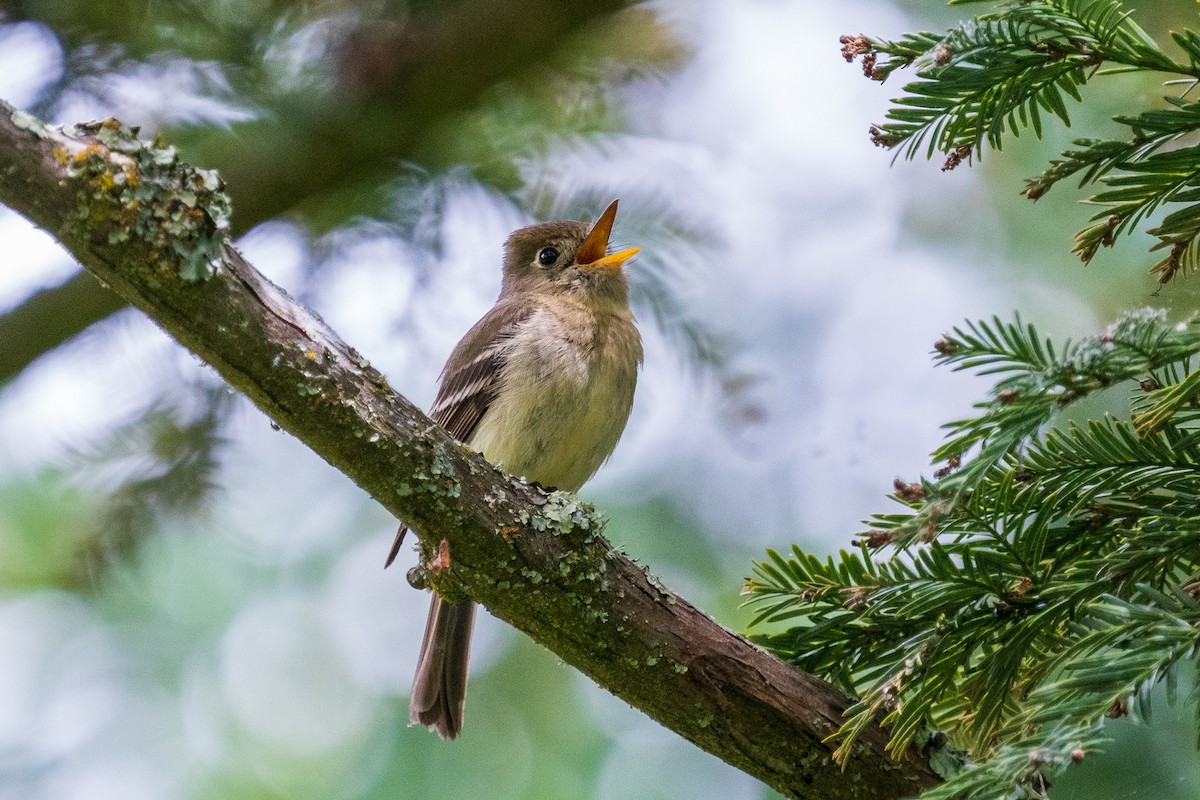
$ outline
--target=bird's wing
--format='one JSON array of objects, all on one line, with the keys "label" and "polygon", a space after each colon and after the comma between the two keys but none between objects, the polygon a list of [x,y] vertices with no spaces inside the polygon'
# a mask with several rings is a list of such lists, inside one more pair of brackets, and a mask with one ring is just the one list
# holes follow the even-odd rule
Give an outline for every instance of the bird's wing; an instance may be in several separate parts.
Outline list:
[{"label": "bird's wing", "polygon": [[496,395],[500,378],[508,353],[507,343],[533,311],[532,306],[503,302],[498,304],[463,337],[444,368],[438,392],[429,416],[460,442],[467,443]]},{"label": "bird's wing", "polygon": [[[460,442],[467,443],[495,397],[508,351],[505,345],[534,310],[532,305],[501,301],[471,328],[456,347],[443,370],[438,392],[429,416]],[[391,566],[398,553],[407,532],[407,525],[401,524],[384,566]]]}]

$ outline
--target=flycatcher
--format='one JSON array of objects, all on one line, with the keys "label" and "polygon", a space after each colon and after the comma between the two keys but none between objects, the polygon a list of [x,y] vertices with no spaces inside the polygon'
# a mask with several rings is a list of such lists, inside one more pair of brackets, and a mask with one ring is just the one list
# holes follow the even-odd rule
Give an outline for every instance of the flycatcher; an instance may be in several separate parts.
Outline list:
[{"label": "flycatcher", "polygon": [[[561,220],[518,229],[506,241],[501,292],[495,306],[465,334],[445,365],[430,416],[458,440],[475,449],[506,472],[557,489],[577,492],[611,454],[625,427],[632,403],[643,348],[628,302],[628,283],[622,267],[639,248],[608,254],[608,243],[618,204],[615,200],[590,229],[582,223]],[[433,594],[410,699],[410,724],[422,724],[446,739],[456,738],[463,725],[469,648],[476,607],[470,602],[450,604]],[[407,528],[402,525],[385,564],[393,563]]]}]

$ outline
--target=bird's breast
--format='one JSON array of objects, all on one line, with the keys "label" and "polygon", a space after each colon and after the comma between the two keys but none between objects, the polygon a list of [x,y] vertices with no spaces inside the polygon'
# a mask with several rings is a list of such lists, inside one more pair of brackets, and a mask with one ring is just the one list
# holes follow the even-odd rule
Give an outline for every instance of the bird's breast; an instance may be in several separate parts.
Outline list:
[{"label": "bird's breast", "polygon": [[505,364],[499,378],[498,393],[473,434],[470,444],[507,472],[547,486],[576,492],[610,455],[624,429],[630,410],[642,351],[639,337],[629,314],[598,317],[585,309],[568,307],[564,309],[542,308],[532,314],[506,345]]}]

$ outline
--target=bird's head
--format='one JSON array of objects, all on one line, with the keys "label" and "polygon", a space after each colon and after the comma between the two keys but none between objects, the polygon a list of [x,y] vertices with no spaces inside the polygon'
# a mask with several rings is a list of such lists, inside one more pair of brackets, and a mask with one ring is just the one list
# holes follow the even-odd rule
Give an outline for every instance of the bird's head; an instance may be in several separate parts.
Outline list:
[{"label": "bird's head", "polygon": [[568,221],[548,222],[519,229],[510,236],[506,245],[502,294],[525,293],[575,294],[590,303],[609,301],[627,304],[628,284],[622,267],[640,248],[632,248],[608,254],[608,242],[619,202],[614,200],[594,225]]}]

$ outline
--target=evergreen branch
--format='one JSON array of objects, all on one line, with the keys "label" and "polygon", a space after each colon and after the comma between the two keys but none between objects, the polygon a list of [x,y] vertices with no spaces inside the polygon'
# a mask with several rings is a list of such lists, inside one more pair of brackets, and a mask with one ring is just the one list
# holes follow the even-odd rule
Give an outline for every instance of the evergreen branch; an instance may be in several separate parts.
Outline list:
[{"label": "evergreen branch", "polygon": [[219,489],[213,479],[225,440],[222,429],[233,398],[222,384],[203,387],[191,386],[186,394],[169,392],[154,400],[134,421],[118,427],[106,440],[89,451],[75,454],[80,479],[100,487],[107,498],[103,511],[88,526],[84,540],[77,546],[76,571],[93,579],[98,572],[121,562],[166,517],[199,510],[206,499]]},{"label": "evergreen branch", "polygon": [[1174,108],[1149,110],[1133,116],[1121,115],[1114,117],[1114,121],[1132,128],[1129,140],[1110,140],[1078,139],[1073,144],[1084,149],[1064,151],[1062,160],[1052,161],[1050,168],[1037,178],[1028,180],[1023,195],[1034,200],[1039,199],[1059,181],[1082,171],[1079,187],[1093,183],[1121,164],[1139,161],[1200,128],[1200,102],[1187,102],[1179,98],[1165,97],[1165,101]]},{"label": "evergreen branch", "polygon": [[1025,710],[1010,723],[1014,738],[985,759],[970,765],[943,785],[922,795],[922,800],[979,800],[996,797],[997,787],[1014,787],[1020,797],[1045,799],[1052,781],[1065,767],[1082,762],[1087,753],[1101,746],[1105,740],[1098,719],[1127,715],[1133,703],[1142,706],[1139,715],[1145,718],[1149,714],[1147,689],[1167,678],[1179,662],[1196,657],[1198,618],[1185,619],[1163,610],[1110,598],[1092,608],[1089,621],[1096,628],[1062,656],[1057,679],[1043,685],[1025,701]]},{"label": "evergreen branch", "polygon": [[1046,0],[1002,3],[1000,11],[983,15],[940,36],[927,32],[910,35],[898,41],[875,40],[864,37],[843,37],[844,53],[849,60],[861,55],[867,75],[883,82],[898,68],[916,66],[918,80],[907,84],[888,115],[889,123],[872,130],[876,143],[891,148],[905,144],[904,157],[913,158],[925,147],[928,157],[937,152],[949,154],[964,148],[978,154],[985,143],[1000,150],[1005,132],[1016,135],[1029,126],[1041,137],[1043,113],[1071,124],[1064,96],[1080,101],[1079,89],[1103,63],[1123,69],[1151,70],[1200,77],[1193,64],[1174,63],[1124,11],[1118,0]]},{"label": "evergreen branch", "polygon": [[[1092,217],[1094,224],[1080,233],[1073,251],[1086,263],[1091,260],[1100,246],[1110,246],[1115,237],[1132,229],[1166,203],[1192,202],[1200,198],[1200,147],[1193,146],[1147,156],[1136,161],[1123,161],[1121,174],[1105,176],[1102,180],[1110,188],[1092,197],[1088,202],[1107,207]],[[1158,226],[1147,231],[1161,239],[1156,248],[1172,246],[1172,254],[1153,269],[1157,273],[1168,272],[1168,264],[1175,264],[1169,271],[1167,281],[1182,267],[1185,252],[1200,232],[1200,206],[1191,204],[1166,216]]]},{"label": "evergreen branch", "polygon": [[[940,470],[935,479],[897,485],[896,498],[907,511],[877,516],[857,551],[822,561],[794,549],[789,558],[775,553],[748,578],[745,593],[758,611],[755,624],[787,624],[789,628],[754,637],[763,646],[831,680],[858,699],[840,730],[838,757],[847,757],[856,736],[880,718],[891,728],[892,746],[901,749],[922,742],[930,728],[946,730],[952,747],[968,749],[976,759],[936,792],[938,797],[989,797],[1012,790],[1019,796],[1040,797],[1055,773],[1101,742],[1100,723],[1107,713],[1148,713],[1149,688],[1171,679],[1175,663],[1195,657],[1200,632],[1200,432],[1189,420],[1200,415],[1186,400],[1195,394],[1191,361],[1200,354],[1200,329],[1169,324],[1160,312],[1128,313],[1101,336],[1054,344],[1020,321],[965,324],[938,343],[938,363],[998,377],[992,400],[978,404],[979,415],[953,424],[938,458],[957,455],[957,469]],[[1143,435],[1131,422],[1108,417],[1058,429],[1050,427],[1059,407],[1121,383],[1129,385],[1134,406],[1157,412],[1157,431]],[[871,552],[891,546],[890,558],[871,558]]]},{"label": "evergreen branch", "polygon": [[[849,61],[861,56],[865,73],[882,82],[899,68],[916,67],[916,77],[893,102],[886,124],[872,128],[873,141],[911,159],[923,150],[928,158],[939,152],[947,157],[942,169],[951,169],[987,145],[999,151],[1006,135],[1018,136],[1028,128],[1041,138],[1044,114],[1071,124],[1065,97],[1081,100],[1079,89],[1095,76],[1124,72],[1155,72],[1179,75],[1188,92],[1200,81],[1200,36],[1188,30],[1171,35],[1188,60],[1181,63],[1170,58],[1132,19],[1119,0],[1012,0],[941,35],[924,32],[893,41],[843,36],[843,52]],[[1039,176],[1028,180],[1022,194],[1036,201],[1064,178],[1079,175],[1079,187],[1100,183],[1106,187],[1086,202],[1102,207],[1076,235],[1072,250],[1084,263],[1160,211],[1167,211],[1160,222],[1146,231],[1159,240],[1151,250],[1165,252],[1149,270],[1162,285],[1190,272],[1200,261],[1200,146],[1180,146],[1181,140],[1200,129],[1200,104],[1169,96],[1164,98],[1169,107],[1113,117],[1115,121],[1130,128],[1129,139],[1079,139]]]},{"label": "evergreen branch", "polygon": [[1027,800],[1050,800],[1048,792],[1053,778],[1069,765],[1082,763],[1088,753],[1098,749],[1108,741],[1099,725],[1080,726],[1061,724],[1047,730],[1039,730],[1012,743],[1000,746],[985,760],[968,764],[945,784],[921,795],[921,800],[994,800],[999,797]]},{"label": "evergreen branch", "polygon": [[1200,129],[1200,104],[1170,97],[1163,99],[1175,108],[1146,111],[1136,116],[1117,116],[1114,120],[1133,129],[1129,141],[1077,140],[1086,150],[1066,152],[1062,161],[1056,161],[1038,178],[1029,180],[1022,194],[1037,200],[1059,180],[1082,170],[1081,186],[1100,181],[1111,188],[1090,198],[1088,203],[1105,206],[1077,236],[1073,251],[1087,264],[1102,246],[1111,246],[1117,236],[1133,231],[1146,217],[1169,203],[1186,204],[1164,217],[1160,224],[1146,231],[1160,240],[1153,249],[1169,249],[1168,254],[1150,269],[1164,283],[1194,267],[1197,257],[1194,245],[1200,234],[1200,207],[1194,201],[1200,197],[1200,148],[1193,146],[1158,152]]},{"label": "evergreen branch", "polygon": [[1184,404],[1196,404],[1200,397],[1200,371],[1194,371],[1180,381],[1155,390],[1148,394],[1146,407],[1135,415],[1134,421],[1138,431],[1144,435],[1156,431],[1169,419],[1176,414]]},{"label": "evergreen branch", "polygon": [[933,455],[935,461],[964,456],[972,446],[982,447],[968,466],[941,484],[945,488],[972,482],[1019,447],[1066,406],[1083,397],[1123,381],[1139,378],[1159,367],[1200,353],[1200,330],[1189,327],[1181,330],[1167,324],[1160,312],[1145,310],[1121,317],[1104,335],[1064,343],[1057,353],[1052,343],[1039,339],[1032,327],[1023,325],[1018,317],[1011,325],[993,317],[991,324],[979,322],[956,328],[937,343],[937,363],[957,370],[974,369],[981,374],[1003,374],[1008,376],[997,384],[993,399],[974,405],[984,413],[946,425],[952,435]]},{"label": "evergreen branch", "polygon": [[1119,536],[1115,547],[1098,559],[1081,559],[1076,567],[1082,570],[1092,570],[1091,574],[1109,582],[1119,595],[1129,595],[1131,587],[1144,586],[1151,587],[1178,586],[1193,594],[1200,588],[1196,581],[1200,578],[1200,517],[1163,514],[1141,520],[1130,530]]},{"label": "evergreen branch", "polygon": [[[1107,417],[1089,421],[1084,428],[1071,423],[1063,430],[1047,432],[1042,439],[1031,442],[1018,461],[1009,461],[999,467],[1000,476],[1019,473],[1019,489],[1012,501],[1043,516],[1074,515],[1089,509],[1093,511],[1117,497],[1138,503],[1141,508],[1165,509],[1178,501],[1190,502],[1193,497],[1200,496],[1200,452],[1195,441],[1167,432],[1141,438],[1129,423]],[[983,480],[970,500],[979,508],[1009,508],[990,491],[991,483]]]}]

